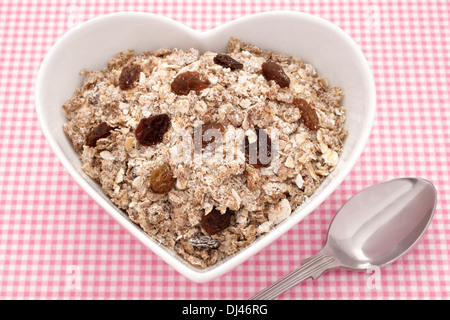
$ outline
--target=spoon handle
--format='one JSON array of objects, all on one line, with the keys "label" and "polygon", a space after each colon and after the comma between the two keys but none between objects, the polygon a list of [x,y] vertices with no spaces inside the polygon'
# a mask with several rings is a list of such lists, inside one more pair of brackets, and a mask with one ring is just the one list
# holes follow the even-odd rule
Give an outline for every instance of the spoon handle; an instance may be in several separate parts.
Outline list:
[{"label": "spoon handle", "polygon": [[311,277],[314,279],[318,278],[323,272],[329,269],[339,267],[340,265],[334,255],[325,247],[320,252],[313,256],[306,259],[304,264],[275,282],[271,285],[264,289],[254,296],[249,299],[252,300],[270,300],[275,298],[279,295],[301,282]]}]

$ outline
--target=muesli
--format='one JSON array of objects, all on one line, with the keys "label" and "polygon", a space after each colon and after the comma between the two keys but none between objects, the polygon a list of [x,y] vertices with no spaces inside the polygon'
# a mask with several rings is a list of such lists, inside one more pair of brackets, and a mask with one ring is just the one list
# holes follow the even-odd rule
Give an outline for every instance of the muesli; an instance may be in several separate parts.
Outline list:
[{"label": "muesli", "polygon": [[326,79],[318,75],[313,66],[299,58],[260,48],[231,37],[226,53],[206,52],[202,54],[197,50],[163,49],[137,54],[131,50],[123,52],[110,59],[103,71],[85,71],[82,85],[63,106],[68,119],[64,131],[80,154],[83,171],[99,183],[107,196],[148,234],[161,244],[171,248],[191,264],[203,268],[239,251],[283,221],[315,191],[325,177],[336,167],[347,133],[344,129],[345,111],[340,102],[344,94],[339,87],[329,87]]}]

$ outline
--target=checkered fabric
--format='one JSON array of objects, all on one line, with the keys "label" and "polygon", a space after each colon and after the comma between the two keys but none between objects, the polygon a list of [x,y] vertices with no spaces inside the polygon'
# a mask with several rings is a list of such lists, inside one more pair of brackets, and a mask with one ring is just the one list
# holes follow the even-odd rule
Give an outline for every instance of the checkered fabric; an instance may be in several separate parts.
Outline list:
[{"label": "checkered fabric", "polygon": [[[450,299],[450,191],[449,175],[450,154],[450,4],[446,1],[239,1],[225,0],[212,2],[192,0],[188,1],[159,0],[125,1],[1,1],[0,16],[0,299],[246,299],[301,264],[302,259],[317,253],[324,243],[330,221],[343,203],[360,190],[374,183],[401,176],[416,176],[425,178],[434,183],[439,193],[439,202],[431,226],[416,247],[394,264],[372,272],[333,270],[316,280],[308,280],[282,295],[279,299]],[[271,245],[222,277],[203,284],[194,283],[179,274],[132,236],[83,191],[56,158],[43,136],[35,114],[34,91],[38,69],[46,53],[60,36],[72,27],[88,19],[113,12],[126,11],[143,11],[164,15],[197,30],[208,30],[233,19],[268,10],[289,10],[306,12],[320,16],[338,25],[354,38],[365,54],[374,73],[377,90],[377,114],[370,140],[356,166],[333,194],[305,219]]]}]

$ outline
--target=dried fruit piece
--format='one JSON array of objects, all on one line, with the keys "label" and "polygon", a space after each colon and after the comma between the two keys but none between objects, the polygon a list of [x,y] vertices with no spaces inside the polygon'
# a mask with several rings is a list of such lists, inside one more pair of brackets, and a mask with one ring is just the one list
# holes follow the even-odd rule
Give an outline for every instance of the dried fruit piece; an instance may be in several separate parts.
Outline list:
[{"label": "dried fruit piece", "polygon": [[206,235],[202,234],[198,234],[189,239],[189,241],[192,246],[199,248],[218,248],[220,245],[220,241],[216,239],[212,239],[212,238]]},{"label": "dried fruit piece", "polygon": [[120,89],[124,90],[128,90],[133,88],[135,86],[135,82],[139,79],[140,75],[141,70],[142,72],[142,67],[139,65],[132,64],[123,68],[121,74],[119,78],[119,83]]},{"label": "dried fruit piece", "polygon": [[110,135],[110,131],[114,129],[105,122],[102,122],[96,127],[90,131],[86,137],[86,145],[90,147],[95,147],[97,142],[99,139],[108,137]]},{"label": "dried fruit piece", "polygon": [[290,83],[290,79],[286,74],[284,71],[281,66],[274,62],[266,62],[262,64],[262,73],[264,77],[267,81],[273,80],[282,88],[289,87]]},{"label": "dried fruit piece", "polygon": [[171,85],[171,88],[173,92],[179,95],[188,95],[191,90],[197,91],[197,93],[207,87],[209,83],[208,79],[198,72],[192,71],[188,71],[178,75],[173,81]]},{"label": "dried fruit piece", "polygon": [[169,128],[170,124],[170,117],[166,114],[160,114],[147,118],[143,118],[139,123],[136,129],[135,133],[137,141],[141,144],[145,146],[150,146],[162,142],[164,135]]},{"label": "dried fruit piece", "polygon": [[226,68],[230,68],[232,70],[243,69],[243,64],[241,63],[229,56],[224,54],[218,54],[214,57],[213,61],[217,64],[222,66]]},{"label": "dried fruit piece", "polygon": [[194,150],[199,153],[203,149],[207,148],[208,146],[215,147],[219,145],[222,141],[223,134],[225,133],[225,128],[222,124],[218,123],[208,123],[201,125],[194,128]]},{"label": "dried fruit piece", "polygon": [[271,163],[272,157],[272,143],[270,138],[267,134],[264,129],[255,128],[255,130],[257,137],[255,142],[250,143],[249,140],[248,135],[246,135],[244,143],[246,163],[251,165],[256,168],[268,167]]},{"label": "dried fruit piece", "polygon": [[293,104],[300,109],[301,113],[301,118],[303,122],[309,129],[314,131],[318,130],[319,124],[319,119],[316,112],[312,106],[305,100],[301,98],[296,98],[293,100]]},{"label": "dried fruit piece", "polygon": [[222,231],[228,227],[230,223],[231,216],[235,213],[229,209],[223,214],[215,208],[210,212],[206,215],[204,215],[201,221],[201,226],[209,235],[213,235],[218,233]]},{"label": "dried fruit piece", "polygon": [[170,168],[167,164],[163,164],[155,169],[150,177],[150,187],[154,193],[163,194],[169,192],[175,186],[176,180]]}]

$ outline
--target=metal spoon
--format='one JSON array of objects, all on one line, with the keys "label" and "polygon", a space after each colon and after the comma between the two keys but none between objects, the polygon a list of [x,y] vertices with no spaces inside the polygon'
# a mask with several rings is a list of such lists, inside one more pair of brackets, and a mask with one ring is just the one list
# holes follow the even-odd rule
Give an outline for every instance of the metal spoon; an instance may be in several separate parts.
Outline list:
[{"label": "metal spoon", "polygon": [[428,181],[418,178],[399,178],[370,186],[357,194],[344,204],[334,218],[330,226],[326,243],[322,250],[314,256],[303,260],[301,266],[274,283],[251,298],[251,300],[264,300],[273,299],[290,288],[310,277],[315,279],[327,270],[340,267],[356,270],[364,270],[375,267],[381,267],[395,261],[413,247],[423,234],[430,223],[436,206],[437,194],[435,187]]}]

